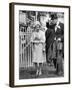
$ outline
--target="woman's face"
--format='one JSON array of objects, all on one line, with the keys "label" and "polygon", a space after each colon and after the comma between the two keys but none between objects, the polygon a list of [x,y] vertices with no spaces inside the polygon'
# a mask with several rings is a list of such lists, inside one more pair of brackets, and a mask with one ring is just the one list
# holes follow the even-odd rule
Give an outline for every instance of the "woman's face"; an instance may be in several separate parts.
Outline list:
[{"label": "woman's face", "polygon": [[40,25],[36,25],[36,31],[39,31],[40,27]]}]

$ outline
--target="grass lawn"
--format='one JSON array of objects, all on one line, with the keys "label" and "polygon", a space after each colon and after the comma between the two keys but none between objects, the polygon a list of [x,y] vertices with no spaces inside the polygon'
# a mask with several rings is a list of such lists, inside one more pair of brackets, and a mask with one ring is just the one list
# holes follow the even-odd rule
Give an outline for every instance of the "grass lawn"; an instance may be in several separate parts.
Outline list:
[{"label": "grass lawn", "polygon": [[46,64],[44,64],[42,68],[42,75],[41,75],[37,77],[36,74],[36,69],[34,67],[24,68],[20,68],[19,73],[19,79],[33,79],[31,78],[35,79],[33,78],[45,78],[58,77],[63,77],[64,75],[63,74],[59,75],[56,74],[56,68],[55,70],[54,66],[50,66]]}]

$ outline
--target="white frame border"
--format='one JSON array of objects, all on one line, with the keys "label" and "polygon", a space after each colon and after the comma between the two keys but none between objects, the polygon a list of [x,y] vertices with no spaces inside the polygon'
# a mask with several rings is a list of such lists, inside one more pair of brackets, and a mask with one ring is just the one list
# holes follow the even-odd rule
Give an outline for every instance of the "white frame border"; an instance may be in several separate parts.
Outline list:
[{"label": "white frame border", "polygon": [[[68,82],[69,78],[68,79],[69,75],[68,77],[69,73],[69,60],[68,62],[69,58],[69,17],[68,19],[69,15],[69,8],[65,8],[61,7],[63,8],[59,7],[48,7],[38,6],[34,6],[24,5],[26,6],[22,5],[15,5],[14,8],[15,8],[14,11],[14,17],[15,15],[14,21],[15,25],[14,30],[14,35],[15,37],[14,42],[15,46],[14,44],[15,48],[14,53],[15,53],[14,64],[15,69],[14,67],[15,71],[14,69],[14,78],[15,76],[14,81],[15,79],[14,85],[28,85],[33,84],[31,85],[40,84],[44,84],[59,83]],[[19,80],[19,30],[18,32],[19,28],[19,19],[18,21],[19,15],[19,10],[28,10],[33,11],[31,10],[36,11],[46,11],[44,12],[48,11],[47,12],[49,11],[64,12],[64,57],[65,55],[64,60],[64,65],[65,63],[64,68],[64,77],[54,78],[50,78],[36,79],[27,79]]]}]

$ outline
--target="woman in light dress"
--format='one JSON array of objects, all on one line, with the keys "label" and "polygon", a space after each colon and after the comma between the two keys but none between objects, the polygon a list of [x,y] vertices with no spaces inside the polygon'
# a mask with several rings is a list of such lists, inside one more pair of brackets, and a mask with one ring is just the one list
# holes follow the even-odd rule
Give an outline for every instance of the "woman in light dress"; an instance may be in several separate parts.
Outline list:
[{"label": "woman in light dress", "polygon": [[32,61],[34,64],[36,68],[36,75],[41,75],[42,74],[42,70],[41,67],[42,69],[42,64],[47,61],[45,60],[44,56],[44,51],[43,53],[44,48],[45,40],[45,35],[43,31],[41,29],[40,31],[40,26],[41,26],[39,22],[40,21],[36,21],[35,27],[35,31],[32,33],[31,40],[33,46],[32,47],[33,58]]}]

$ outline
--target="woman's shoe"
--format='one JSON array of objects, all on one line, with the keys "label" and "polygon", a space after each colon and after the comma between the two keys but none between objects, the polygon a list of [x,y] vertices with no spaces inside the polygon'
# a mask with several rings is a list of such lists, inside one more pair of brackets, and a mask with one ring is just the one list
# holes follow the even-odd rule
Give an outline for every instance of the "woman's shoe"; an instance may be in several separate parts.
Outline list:
[{"label": "woman's shoe", "polygon": [[41,73],[43,72],[39,71],[39,76],[43,74]]},{"label": "woman's shoe", "polygon": [[39,70],[36,71],[36,76],[38,76],[39,72]]}]

